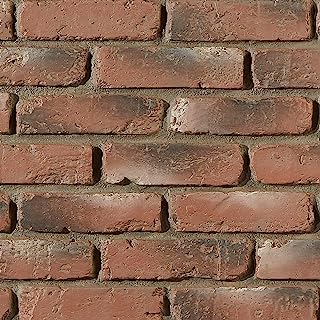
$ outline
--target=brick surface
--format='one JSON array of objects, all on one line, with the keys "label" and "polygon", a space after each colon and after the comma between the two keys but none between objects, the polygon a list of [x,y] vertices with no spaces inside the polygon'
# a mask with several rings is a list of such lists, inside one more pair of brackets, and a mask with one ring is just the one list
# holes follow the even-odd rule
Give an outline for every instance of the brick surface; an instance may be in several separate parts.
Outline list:
[{"label": "brick surface", "polygon": [[187,87],[194,88],[216,88],[239,89],[243,88],[244,84],[243,66],[244,62],[244,53],[241,49],[206,47],[183,48],[147,47],[148,48],[137,47],[102,47],[96,52],[94,74],[97,85],[106,88],[171,88]]},{"label": "brick surface", "polygon": [[23,47],[2,47],[0,50],[0,85],[19,85],[42,86],[64,86],[80,84],[86,78],[86,67],[88,56],[87,50],[76,48],[63,48]]},{"label": "brick surface", "polygon": [[200,239],[182,240],[119,240],[107,241],[102,247],[102,269],[101,276],[102,280],[146,279],[148,280],[202,278],[211,278],[217,280],[235,280],[245,278],[251,271],[251,255],[253,250],[253,246],[252,242],[246,239],[223,240],[209,239]]},{"label": "brick surface", "polygon": [[251,159],[252,157],[252,165],[253,173],[258,181],[268,184],[297,184],[320,183],[320,173],[319,169],[320,153],[320,147],[316,145],[268,145],[253,149]]},{"label": "brick surface", "polygon": [[18,219],[22,228],[29,230],[44,232],[61,232],[68,231],[88,233],[105,232],[148,231],[161,231],[161,196],[156,194],[138,193],[116,194],[29,194],[22,194],[21,201],[18,206]]},{"label": "brick surface", "polygon": [[[158,144],[110,144],[105,147],[103,168],[106,181],[109,183],[121,183],[127,179],[139,185],[236,185],[242,180],[242,176],[244,164],[241,147],[237,145],[216,145]],[[228,170],[224,170],[227,166]]]},{"label": "brick surface", "polygon": [[[133,1],[121,0],[114,1],[96,0],[64,1],[65,0],[45,1],[27,0],[22,2],[18,15],[19,25],[18,34],[23,38],[35,40],[42,39],[54,40],[65,39],[117,39],[140,40],[151,40],[157,38],[160,33],[160,16],[161,10],[160,1],[149,1],[137,0]],[[37,22],[41,20],[41,25]]]},{"label": "brick surface", "polygon": [[16,313],[13,303],[13,295],[11,290],[6,288],[1,288],[0,291],[0,318],[3,320],[9,320],[13,318]]},{"label": "brick surface", "polygon": [[251,319],[268,320],[272,319],[283,320],[298,320],[302,319],[307,320],[316,320],[319,303],[318,294],[316,290],[307,288],[291,287],[276,287],[272,288],[262,287],[256,288],[219,288],[215,289],[209,288],[202,288],[180,289],[172,290],[171,298],[172,302],[171,308],[174,320],[180,320],[191,319],[189,320],[212,319],[243,320]]},{"label": "brick surface", "polygon": [[310,240],[294,240],[285,242],[275,241],[276,242],[268,241],[261,244],[257,251],[257,269],[256,273],[258,278],[263,279],[279,279],[314,280],[320,280],[320,274],[319,266],[320,260],[320,240]]},{"label": "brick surface", "polygon": [[212,97],[188,97],[186,98],[177,98],[172,105],[169,112],[169,126],[170,130],[177,132],[196,134],[201,133],[207,133],[221,135],[270,135],[293,134],[300,134],[307,133],[313,130],[313,117],[314,111],[313,102],[307,99],[298,97],[283,97],[259,99],[239,99]]},{"label": "brick surface", "polygon": [[0,39],[3,40],[13,40],[14,38],[14,16],[13,12],[14,8],[13,2],[10,0],[1,0],[0,5],[1,3],[0,14]]},{"label": "brick surface", "polygon": [[0,183],[7,184],[40,184],[44,183],[51,184],[92,184],[92,148],[88,146],[56,145],[0,145],[1,158],[2,160],[0,170]]},{"label": "brick surface", "polygon": [[130,320],[162,320],[163,298],[164,293],[162,289],[149,287],[129,288],[118,288],[80,287],[56,287],[52,286],[48,287],[36,287],[28,286],[22,288],[19,292],[19,300],[20,320],[42,319],[51,320],[85,320],[89,319],[96,320],[105,319]]},{"label": "brick surface", "polygon": [[52,241],[37,239],[13,239],[9,240],[0,240],[0,253],[1,257],[0,266],[0,279],[19,279],[23,280],[32,279],[52,279],[57,280],[83,278],[90,278],[94,277],[93,255],[93,247],[88,241],[79,241],[75,242],[58,240]]},{"label": "brick surface", "polygon": [[10,232],[12,228],[13,224],[13,222],[11,220],[13,215],[12,208],[10,204],[10,199],[7,195],[3,194],[0,194],[0,232]]},{"label": "brick surface", "polygon": [[14,121],[12,121],[15,116],[14,113],[14,107],[15,101],[16,99],[14,95],[7,93],[0,93],[0,134],[7,134],[14,133],[15,129],[11,126]]},{"label": "brick surface", "polygon": [[119,134],[151,134],[159,131],[161,127],[164,114],[165,103],[161,100],[157,99],[110,95],[83,95],[75,96],[71,95],[55,96],[36,96],[19,101],[17,108],[17,131],[21,134],[66,134],[89,133],[106,134],[110,133]]},{"label": "brick surface", "polygon": [[320,69],[319,65],[320,57],[320,50],[314,49],[270,49],[268,50],[262,50],[254,52],[253,57],[253,78],[255,86],[259,88],[320,88]]},{"label": "brick surface", "polygon": [[315,214],[314,209],[315,199],[311,196],[307,194],[294,192],[231,192],[227,193],[217,192],[197,192],[186,194],[171,194],[169,200],[169,208],[172,224],[176,230],[192,232],[196,231],[205,232],[268,232],[272,233],[291,232],[309,232],[313,230],[315,226]]}]

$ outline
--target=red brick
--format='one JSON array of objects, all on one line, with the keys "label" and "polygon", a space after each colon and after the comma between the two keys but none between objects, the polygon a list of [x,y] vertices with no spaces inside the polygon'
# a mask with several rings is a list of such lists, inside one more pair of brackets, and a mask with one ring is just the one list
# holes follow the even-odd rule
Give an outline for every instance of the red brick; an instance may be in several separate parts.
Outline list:
[{"label": "red brick", "polygon": [[17,119],[18,133],[23,134],[68,134],[89,133],[106,134],[110,133],[121,134],[149,134],[157,132],[161,129],[165,103],[161,100],[157,99],[113,95],[109,96],[85,95],[76,96],[70,95],[64,95],[62,96],[38,96],[20,100],[17,109]]},{"label": "red brick", "polygon": [[270,49],[257,51],[253,54],[253,78],[255,86],[259,88],[320,88],[320,50],[314,49]]},{"label": "red brick", "polygon": [[87,51],[79,48],[69,48],[64,49],[60,48],[20,47],[2,47],[0,50],[0,85],[19,85],[42,86],[64,86],[80,84],[86,78],[86,67],[88,55]]},{"label": "red brick", "polygon": [[148,231],[161,231],[161,196],[156,194],[138,193],[116,194],[58,194],[41,193],[37,194],[23,194],[18,205],[18,218],[22,227],[29,230],[44,232],[62,232],[67,231],[90,233],[103,232]]},{"label": "red brick", "polygon": [[0,145],[1,158],[0,183],[7,184],[39,184],[43,183],[52,184],[92,184],[92,148],[88,146],[56,145]]},{"label": "red brick", "polygon": [[35,279],[52,279],[57,280],[83,278],[90,278],[94,277],[93,255],[93,246],[87,241],[67,241],[58,240],[50,241],[38,239],[13,239],[9,240],[0,240],[0,279],[16,279],[20,280]]},{"label": "red brick", "polygon": [[85,320],[89,319],[94,320],[106,319],[128,320],[162,320],[163,299],[163,290],[159,288],[146,287],[132,288],[134,287],[126,288],[85,287],[57,287],[51,286],[49,287],[30,286],[19,289],[19,320],[26,320],[40,319],[53,320]]},{"label": "red brick", "polygon": [[16,312],[13,304],[13,295],[11,290],[6,288],[1,288],[0,291],[0,318],[3,320],[9,320],[13,318]]},{"label": "red brick", "polygon": [[168,18],[167,37],[172,40],[181,41],[219,41],[256,40],[260,41],[267,40],[271,41],[278,40],[303,40],[311,38],[312,5],[310,0],[282,1],[277,2],[271,1],[261,1],[257,2],[229,0],[221,1],[203,2],[203,0],[170,0],[168,7]]},{"label": "red brick", "polygon": [[[160,1],[154,0],[149,1],[139,0],[132,1],[122,0],[113,1],[97,0],[76,0],[70,1],[60,0],[50,1],[24,0],[21,5],[18,16],[19,24],[18,33],[20,37],[33,40],[44,39],[53,40],[64,39],[68,40],[73,39],[114,39],[137,40],[151,40],[157,38],[160,34],[160,20],[161,10]],[[40,25],[39,20],[43,22]]]},{"label": "red brick", "polygon": [[244,98],[237,99],[216,97],[188,97],[186,98],[178,98],[173,104],[170,109],[169,116],[169,127],[172,131],[195,134],[202,133],[207,133],[221,135],[267,135],[298,134],[307,133],[313,130],[313,102],[307,99],[298,97],[285,97],[252,99]]},{"label": "red brick", "polygon": [[277,279],[316,280],[320,280],[320,271],[319,267],[320,261],[320,240],[315,240],[309,239],[307,240],[293,240],[282,243],[279,241],[275,242],[271,241],[267,241],[259,246],[257,253],[257,269],[256,274],[259,279]]},{"label": "red brick", "polygon": [[252,152],[252,167],[257,180],[260,182],[268,184],[297,184],[320,183],[320,173],[319,169],[320,153],[320,147],[316,145],[268,145],[255,148]]},{"label": "red brick", "polygon": [[108,183],[121,183],[127,179],[139,185],[237,185],[242,179],[244,162],[242,154],[241,147],[237,145],[208,145],[174,144],[110,144],[105,147],[104,160],[103,164],[105,179]]},{"label": "red brick", "polygon": [[14,8],[13,2],[10,0],[1,0],[0,19],[0,39],[3,40],[13,40],[14,38],[14,16],[13,12]]},{"label": "red brick", "polygon": [[192,48],[142,47],[104,47],[97,50],[95,61],[95,68],[94,77],[98,86],[106,88],[171,88],[187,87],[194,88],[214,88],[241,89],[244,85],[243,67],[244,61],[244,54],[243,50],[232,48],[198,47]]},{"label": "red brick", "polygon": [[182,239],[178,240],[173,239],[169,240],[119,240],[107,241],[102,247],[102,263],[101,280],[108,280],[142,279],[151,280],[174,279],[201,278],[209,278],[217,280],[235,280],[244,278],[251,272],[251,256],[253,248],[253,243],[247,239],[222,240],[210,239]]},{"label": "red brick", "polygon": [[10,199],[7,195],[3,194],[0,194],[0,232],[10,232],[12,228],[13,224],[11,220],[12,216],[11,208]]},{"label": "red brick", "polygon": [[313,230],[315,226],[315,215],[314,208],[315,200],[313,196],[307,194],[294,192],[231,192],[227,193],[217,192],[197,192],[186,194],[171,194],[169,200],[170,215],[174,228],[179,231],[185,231],[192,232],[196,231],[205,232],[267,232],[271,233],[288,232],[309,232]]},{"label": "red brick", "polygon": [[14,115],[13,113],[15,101],[16,100],[14,95],[7,93],[0,93],[0,134],[7,134],[14,133],[15,128],[12,128],[12,118]]},{"label": "red brick", "polygon": [[262,287],[256,288],[202,288],[180,289],[172,290],[171,297],[172,301],[171,306],[171,312],[175,320],[217,319],[234,320],[246,320],[250,319],[269,320],[273,319],[276,320],[316,320],[318,311],[319,304],[318,291],[310,288],[288,287],[276,287],[272,288]]}]

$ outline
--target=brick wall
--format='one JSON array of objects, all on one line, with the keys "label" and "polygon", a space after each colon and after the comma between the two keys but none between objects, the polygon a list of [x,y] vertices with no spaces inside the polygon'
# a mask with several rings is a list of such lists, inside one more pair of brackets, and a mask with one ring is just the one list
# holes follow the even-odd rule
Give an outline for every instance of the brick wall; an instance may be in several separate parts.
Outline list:
[{"label": "brick wall", "polygon": [[307,0],[166,0],[69,0],[1,0],[0,12],[0,319],[5,320],[103,320],[316,320],[319,314],[320,256],[317,203],[320,193],[320,149],[318,123],[318,103],[320,92],[320,50],[318,39],[317,3]]}]

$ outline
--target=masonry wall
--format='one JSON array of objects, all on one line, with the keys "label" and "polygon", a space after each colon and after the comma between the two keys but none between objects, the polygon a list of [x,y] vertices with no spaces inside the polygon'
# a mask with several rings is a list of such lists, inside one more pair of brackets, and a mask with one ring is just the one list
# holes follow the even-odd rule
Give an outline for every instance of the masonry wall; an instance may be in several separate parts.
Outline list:
[{"label": "masonry wall", "polygon": [[128,320],[286,320],[319,320],[320,243],[317,206],[320,178],[320,156],[318,102],[320,91],[320,47],[318,41],[317,3],[306,0],[260,0],[211,0],[19,0],[0,2],[0,265],[0,318],[27,320]]}]

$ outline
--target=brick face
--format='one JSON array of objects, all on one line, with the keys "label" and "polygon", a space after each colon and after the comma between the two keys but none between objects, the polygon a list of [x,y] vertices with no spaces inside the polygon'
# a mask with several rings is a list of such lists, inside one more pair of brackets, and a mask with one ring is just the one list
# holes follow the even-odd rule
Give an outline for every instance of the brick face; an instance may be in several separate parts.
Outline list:
[{"label": "brick face", "polygon": [[1,288],[0,291],[0,315],[1,319],[7,320],[8,319],[12,319],[16,313],[13,303],[14,303],[13,299],[13,295],[11,290],[6,288]]},{"label": "brick face", "polygon": [[[44,317],[48,320],[70,320],[85,320],[89,318],[96,319],[112,319],[125,320],[129,319],[136,320],[162,320],[163,298],[164,293],[162,289],[158,288],[131,288],[133,287],[123,288],[75,287],[56,287],[52,286],[42,287],[36,287],[28,286],[22,288],[19,292],[19,307],[21,320],[41,319]],[[29,308],[31,304],[34,308]]]},{"label": "brick face", "polygon": [[241,89],[244,85],[244,77],[243,73],[244,63],[244,53],[241,49],[208,47],[204,48],[199,47],[191,48],[160,48],[154,47],[140,48],[118,47],[102,47],[96,52],[94,74],[97,85],[106,88],[181,88],[185,87],[189,88],[212,88]]},{"label": "brick face", "polygon": [[0,39],[3,40],[13,40],[14,38],[14,14],[13,16],[14,7],[13,2],[10,0],[1,0],[0,17],[1,22],[0,27]]},{"label": "brick face", "polygon": [[204,98],[186,97],[188,98],[178,98],[172,105],[169,112],[169,127],[172,131],[192,134],[207,133],[221,135],[268,135],[301,134],[310,132],[313,128],[313,121],[314,109],[312,101],[304,98],[289,98],[283,97],[260,99],[255,100],[251,99],[241,99],[219,98],[208,97]]},{"label": "brick face", "polygon": [[269,1],[261,1],[257,3],[249,1],[235,1],[235,0],[203,2],[202,0],[170,0],[168,7],[169,18],[168,35],[169,38],[176,41],[223,41],[246,40],[256,40],[260,41],[269,40],[302,40],[310,38],[311,34],[311,20],[312,8],[311,1],[300,0],[294,1],[281,1],[277,2]]},{"label": "brick face", "polygon": [[[93,0],[70,1],[66,2],[62,0],[45,2],[39,2],[35,0],[26,0],[20,5],[18,18],[19,20],[19,26],[18,33],[22,38],[35,40],[44,39],[52,40],[67,39],[117,39],[140,40],[152,40],[158,37],[160,33],[160,11],[161,13],[160,1],[129,1],[123,0],[115,1]],[[44,22],[41,24],[38,23],[38,19]]]},{"label": "brick face", "polygon": [[200,239],[198,240],[115,240],[104,244],[102,250],[102,269],[101,276],[102,280],[148,279],[146,280],[205,278],[219,280],[235,280],[244,278],[251,272],[251,256],[253,249],[252,242],[246,239],[239,239],[236,241],[208,239]]},{"label": "brick face", "polygon": [[[65,230],[86,233],[122,232],[129,231],[161,231],[161,196],[156,194],[136,194],[132,193],[122,194],[24,194],[18,207],[18,217],[21,227],[27,230],[31,230],[43,232],[64,232]],[[90,212],[90,219],[87,217]]]},{"label": "brick face", "polygon": [[[208,145],[160,144],[113,144],[105,146],[104,163],[104,172],[105,178],[108,183],[120,183],[124,180],[127,179],[139,185],[236,185],[241,181],[242,177],[244,162],[242,154],[241,147],[237,145],[224,145],[212,146]],[[224,170],[227,165],[230,170]]]},{"label": "brick face", "polygon": [[119,134],[150,134],[158,132],[161,128],[165,104],[162,100],[149,98],[144,98],[125,96],[108,95],[103,96],[83,95],[77,96],[70,95],[66,96],[38,96],[19,101],[17,109],[17,121],[18,133],[23,134],[82,134],[89,133],[106,134],[110,133]]},{"label": "brick face", "polygon": [[293,232],[309,232],[313,230],[315,225],[314,199],[307,194],[290,192],[232,192],[228,193],[216,192],[197,192],[186,194],[172,194],[169,199],[169,208],[172,224],[176,230],[192,232],[196,231],[205,232],[268,232],[272,233]]}]

